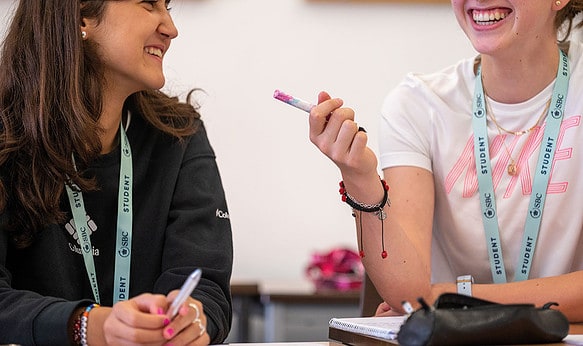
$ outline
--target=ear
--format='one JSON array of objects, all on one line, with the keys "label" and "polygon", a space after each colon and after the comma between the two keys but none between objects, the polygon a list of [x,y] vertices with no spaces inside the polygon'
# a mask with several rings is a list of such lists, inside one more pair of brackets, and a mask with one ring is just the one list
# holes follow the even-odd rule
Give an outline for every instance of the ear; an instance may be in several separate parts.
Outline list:
[{"label": "ear", "polygon": [[88,30],[87,22],[85,18],[82,18],[81,21],[80,28],[80,32],[83,40],[86,40],[88,36],[87,30]]},{"label": "ear", "polygon": [[86,38],[91,37],[98,23],[99,22],[95,19],[89,18],[81,18],[80,29],[81,34],[83,38],[84,39],[88,39]]},{"label": "ear", "polygon": [[571,0],[554,0],[553,5],[552,5],[554,10],[557,11],[559,11],[563,9],[570,1]]}]

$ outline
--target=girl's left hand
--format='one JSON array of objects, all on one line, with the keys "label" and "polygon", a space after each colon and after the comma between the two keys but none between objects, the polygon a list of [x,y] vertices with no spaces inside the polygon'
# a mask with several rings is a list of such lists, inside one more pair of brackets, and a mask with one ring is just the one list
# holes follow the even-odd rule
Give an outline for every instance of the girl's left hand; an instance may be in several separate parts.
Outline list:
[{"label": "girl's left hand", "polygon": [[[210,337],[206,331],[207,319],[201,302],[192,298],[188,298],[188,300],[183,304],[175,318],[164,328],[164,336],[173,346],[186,345],[208,345],[210,342]],[[169,304],[176,296],[179,291],[174,291],[169,294],[168,298],[170,299]]]},{"label": "girl's left hand", "polygon": [[379,304],[377,308],[374,316],[376,317],[387,316],[399,316],[404,314],[398,311],[394,310],[389,305],[389,304],[385,302],[383,302]]},{"label": "girl's left hand", "polygon": [[88,344],[111,345],[161,345],[166,339],[162,336],[163,326],[169,323],[168,319],[163,312],[168,306],[165,295],[144,293],[128,300],[117,302],[112,308],[108,307],[100,307],[93,309],[89,315],[87,331]]}]

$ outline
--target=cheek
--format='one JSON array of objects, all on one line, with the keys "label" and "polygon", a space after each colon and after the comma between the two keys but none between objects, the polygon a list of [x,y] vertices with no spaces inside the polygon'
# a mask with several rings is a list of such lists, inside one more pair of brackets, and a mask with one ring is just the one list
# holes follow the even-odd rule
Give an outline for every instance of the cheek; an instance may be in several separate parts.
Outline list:
[{"label": "cheek", "polygon": [[451,4],[453,9],[456,13],[462,11],[463,11],[464,5],[464,0],[451,0]]},{"label": "cheek", "polygon": [[139,56],[137,55],[142,53],[142,49],[138,49],[138,46],[133,42],[123,39],[123,37],[110,37],[110,41],[106,43],[103,47],[103,52],[106,56],[106,60],[114,63],[127,62],[135,60]]},{"label": "cheek", "polygon": [[463,1],[457,0],[452,0],[452,4],[455,17],[459,25],[464,29],[466,25],[470,25],[472,23],[467,23],[468,20],[472,20],[466,14],[463,4]]}]

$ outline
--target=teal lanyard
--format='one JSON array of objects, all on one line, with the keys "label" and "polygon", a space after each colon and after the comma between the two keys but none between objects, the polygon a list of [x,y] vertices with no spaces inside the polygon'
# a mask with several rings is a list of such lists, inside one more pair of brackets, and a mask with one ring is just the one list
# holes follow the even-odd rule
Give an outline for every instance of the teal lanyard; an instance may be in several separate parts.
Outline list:
[{"label": "teal lanyard", "polygon": [[[118,209],[116,243],[116,253],[114,279],[114,290],[113,303],[128,299],[129,292],[132,236],[132,196],[133,176],[132,157],[130,145],[123,126],[120,125],[121,151],[118,202]],[[95,301],[100,304],[100,297],[88,224],[88,216],[86,212],[82,195],[78,188],[73,189],[68,185],[66,185],[68,197],[81,247],[86,269],[92,289]]]},{"label": "teal lanyard", "polygon": [[[559,132],[564,113],[570,75],[569,69],[568,58],[564,52],[560,51],[559,66],[543,139],[534,177],[532,193],[530,199],[521,248],[514,280],[519,281],[528,279],[539,232],[546,195]],[[507,282],[504,262],[503,258],[493,183],[488,141],[486,108],[481,73],[481,67],[479,67],[476,79],[474,96],[472,125],[474,133],[474,150],[479,187],[479,191],[482,215],[492,274],[494,283],[503,283]]]}]

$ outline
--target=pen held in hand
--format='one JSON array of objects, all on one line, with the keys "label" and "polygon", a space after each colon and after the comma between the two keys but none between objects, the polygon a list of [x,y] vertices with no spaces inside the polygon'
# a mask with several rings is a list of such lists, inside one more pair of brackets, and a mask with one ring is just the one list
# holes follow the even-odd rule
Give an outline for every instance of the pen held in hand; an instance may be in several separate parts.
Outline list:
[{"label": "pen held in hand", "polygon": [[[314,106],[313,104],[285,93],[281,91],[276,89],[273,96],[276,99],[309,113]],[[365,132],[366,134],[366,130],[362,127],[358,127],[358,131]]]},{"label": "pen held in hand", "polygon": [[200,280],[202,272],[201,269],[195,269],[189,276],[185,281],[180,290],[178,294],[173,301],[167,314],[171,321],[177,314],[180,308],[186,301],[193,291],[197,285]]},{"label": "pen held in hand", "polygon": [[279,90],[275,90],[274,93],[273,97],[279,100],[295,107],[309,113],[314,106],[314,105],[310,103],[300,99],[294,97]]}]

